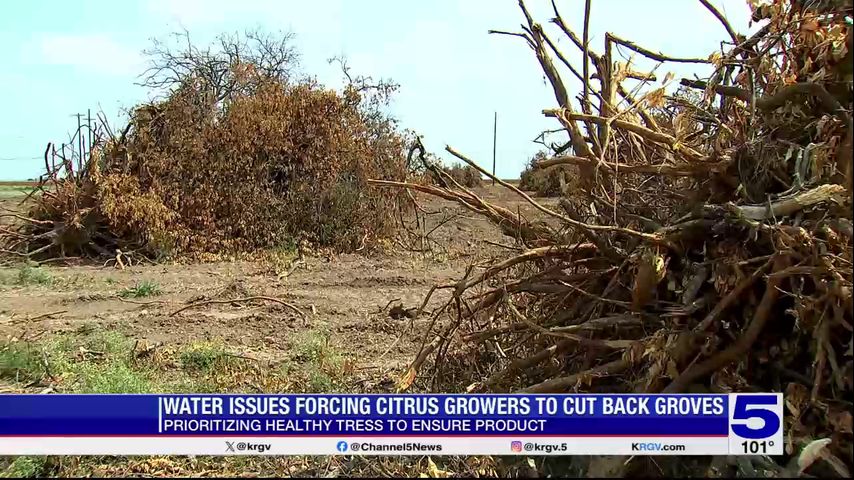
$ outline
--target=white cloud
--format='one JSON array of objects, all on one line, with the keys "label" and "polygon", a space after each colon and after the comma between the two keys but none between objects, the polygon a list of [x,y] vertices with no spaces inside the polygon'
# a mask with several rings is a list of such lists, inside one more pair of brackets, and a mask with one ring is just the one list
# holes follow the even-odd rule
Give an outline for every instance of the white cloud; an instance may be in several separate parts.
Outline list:
[{"label": "white cloud", "polygon": [[35,59],[40,63],[49,65],[70,66],[83,70],[100,74],[123,76],[139,74],[145,63],[137,50],[124,45],[105,35],[78,35],[44,34],[37,41],[35,48]]}]

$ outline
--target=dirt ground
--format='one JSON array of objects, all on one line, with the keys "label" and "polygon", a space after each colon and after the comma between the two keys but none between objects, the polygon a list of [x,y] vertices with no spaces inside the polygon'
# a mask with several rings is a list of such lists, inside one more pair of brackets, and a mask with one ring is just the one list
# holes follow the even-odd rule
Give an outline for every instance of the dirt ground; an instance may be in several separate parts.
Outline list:
[{"label": "dirt ground", "polygon": [[[432,285],[454,283],[463,276],[467,266],[509,252],[497,245],[513,243],[486,220],[453,203],[420,194],[418,203],[429,214],[425,232],[442,223],[430,236],[431,252],[412,252],[397,243],[380,253],[307,256],[301,261],[293,257],[284,268],[275,268],[269,260],[240,260],[190,264],[175,263],[117,268],[112,261],[108,265],[44,266],[50,282],[0,282],[0,339],[35,340],[63,332],[85,330],[113,331],[151,344],[172,346],[204,341],[219,341],[241,355],[273,360],[287,354],[300,332],[321,329],[328,332],[331,345],[355,365],[355,370],[379,383],[400,373],[416,354],[429,316],[393,318],[388,312],[397,303],[405,309],[417,309]],[[531,204],[504,188],[488,186],[478,190],[478,194],[515,211],[532,212]],[[206,305],[174,313],[192,302],[205,299],[225,300],[261,295],[282,300],[300,308],[305,317],[280,304],[264,301]],[[143,282],[156,285],[161,294],[144,298],[122,298],[119,294]],[[2,207],[18,208],[19,197],[0,197]],[[0,278],[15,278],[17,267],[1,267]],[[442,300],[443,294],[435,295],[428,309]]]},{"label": "dirt ground", "polygon": [[[298,252],[267,252],[256,259],[233,259],[202,263],[173,262],[116,268],[115,263],[28,267],[19,262],[0,268],[0,364],[0,392],[33,393],[250,392],[281,393],[314,392],[390,392],[420,348],[431,317],[426,313],[416,319],[388,314],[395,305],[414,312],[434,284],[453,284],[464,276],[468,266],[485,264],[490,258],[509,255],[512,241],[486,220],[454,203],[419,194],[418,202],[426,217],[422,232],[430,232],[427,250],[404,234],[381,251],[358,254],[328,255],[309,252],[300,259]],[[426,476],[521,477],[582,472],[573,462],[542,458],[473,457],[112,457],[0,457],[0,477],[262,476],[325,477],[411,477]],[[501,187],[486,186],[475,191],[485,199],[535,218],[540,214],[521,197]],[[22,212],[20,190],[0,196],[0,210]],[[304,316],[274,301],[230,302],[226,300],[261,296],[277,299],[298,308]],[[438,306],[448,296],[447,290],[435,294],[425,310]],[[221,301],[180,311],[186,306],[204,300]],[[554,199],[537,199],[552,207]],[[13,219],[0,216],[0,224]]]}]

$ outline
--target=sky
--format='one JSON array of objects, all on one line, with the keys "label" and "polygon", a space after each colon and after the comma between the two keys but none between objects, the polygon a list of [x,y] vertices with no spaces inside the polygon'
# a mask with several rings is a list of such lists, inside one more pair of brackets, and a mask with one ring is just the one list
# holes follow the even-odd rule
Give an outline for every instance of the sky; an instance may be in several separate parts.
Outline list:
[{"label": "sky", "polygon": [[[515,178],[540,146],[532,142],[541,131],[557,127],[555,120],[542,117],[541,111],[557,104],[534,55],[521,38],[487,34],[488,29],[519,31],[524,20],[516,0],[197,0],[34,0],[19,2],[5,0],[0,15],[0,54],[4,60],[0,82],[0,180],[22,180],[43,174],[42,154],[48,141],[64,142],[77,125],[73,114],[102,111],[114,126],[123,124],[125,110],[149,98],[150,92],[134,84],[147,65],[142,50],[151,45],[151,38],[165,38],[171,32],[187,29],[196,43],[204,45],[220,33],[259,28],[270,32],[291,31],[300,57],[300,71],[335,89],[343,86],[340,69],[326,61],[333,56],[346,56],[353,73],[391,79],[401,86],[389,110],[404,126],[420,133],[428,150],[451,162],[444,145],[450,145],[489,169],[493,153],[493,116],[497,111],[497,174],[504,178]],[[721,24],[696,0],[592,0],[590,47],[602,53],[606,31],[672,56],[707,57],[728,38]],[[553,16],[549,0],[526,0],[527,6],[565,54],[581,66],[578,50],[547,21]],[[739,33],[748,33],[749,10],[745,0],[712,0]],[[581,35],[584,0],[556,0],[563,18]],[[657,68],[659,80],[669,71],[678,76],[708,76],[708,65],[668,64]],[[562,72],[573,97],[580,89],[580,84]],[[655,66],[636,56],[632,61],[638,70]],[[627,60],[632,52],[622,51]]]}]

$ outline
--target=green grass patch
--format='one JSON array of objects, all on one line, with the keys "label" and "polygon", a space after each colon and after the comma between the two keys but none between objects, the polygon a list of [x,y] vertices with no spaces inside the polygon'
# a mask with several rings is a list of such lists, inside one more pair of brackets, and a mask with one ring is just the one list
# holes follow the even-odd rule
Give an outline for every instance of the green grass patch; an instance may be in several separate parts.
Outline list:
[{"label": "green grass patch", "polygon": [[290,344],[295,354],[292,358],[297,361],[302,362],[323,364],[335,360],[337,353],[330,346],[330,332],[326,329],[321,327],[312,330],[301,332],[294,337]]},{"label": "green grass patch", "polygon": [[8,199],[13,198],[21,197],[22,198],[29,194],[33,189],[33,187],[21,185],[4,185],[0,184],[0,198]]},{"label": "green grass patch", "polygon": [[305,391],[313,393],[335,392],[340,390],[344,362],[340,353],[329,344],[331,335],[328,329],[321,327],[298,334],[290,343],[294,353],[288,365],[289,374],[302,379],[300,391]]},{"label": "green grass patch", "polygon": [[153,374],[152,368],[132,362],[133,341],[118,332],[93,332],[80,337],[68,335],[58,337],[50,345],[51,366],[61,376],[64,386],[78,393],[146,393],[156,391],[156,386],[152,380]]},{"label": "green grass patch", "polygon": [[193,344],[181,351],[179,355],[183,368],[192,370],[201,371],[209,370],[216,364],[227,357],[226,351],[221,344],[209,342],[204,342]]},{"label": "green grass patch", "polygon": [[50,272],[43,268],[29,264],[25,264],[18,269],[16,274],[13,279],[15,284],[21,286],[39,285],[48,286],[54,284],[54,279]]},{"label": "green grass patch", "polygon": [[4,470],[0,471],[0,478],[37,478],[47,476],[47,457],[41,456],[20,456],[14,458],[8,466]]},{"label": "green grass patch", "polygon": [[34,345],[23,342],[11,342],[4,344],[0,344],[0,378],[5,378],[23,383],[38,380],[44,375],[45,371],[42,351]]},{"label": "green grass patch", "polygon": [[79,393],[149,393],[156,390],[145,371],[141,372],[122,362],[109,362],[104,365],[92,364],[86,364],[76,369],[76,375],[80,386],[75,390]]},{"label": "green grass patch", "polygon": [[51,381],[59,385],[63,390],[78,393],[143,393],[155,391],[150,368],[133,364],[131,357],[132,342],[117,332],[98,332],[84,335],[65,334],[54,337],[37,345],[24,342],[0,342],[0,377],[11,379],[21,383],[39,380],[49,376]]},{"label": "green grass patch", "polygon": [[158,283],[148,280],[144,280],[137,283],[134,287],[130,287],[120,291],[118,295],[123,298],[141,298],[159,295],[162,294]]},{"label": "green grass patch", "polygon": [[298,243],[296,239],[292,237],[287,237],[273,248],[273,253],[281,256],[288,257],[293,257],[297,255],[298,251]]},{"label": "green grass patch", "polygon": [[277,275],[288,272],[298,256],[298,243],[293,238],[289,237],[276,246],[265,251],[264,256],[265,261],[268,265],[271,272]]},{"label": "green grass patch", "polygon": [[229,352],[225,344],[219,342],[206,341],[190,344],[166,355],[175,359],[181,370],[181,376],[169,386],[170,391],[177,391],[189,393],[254,393],[265,392],[270,393],[288,391],[289,378],[277,371],[267,362],[254,359],[251,355],[236,354]]},{"label": "green grass patch", "polygon": [[310,393],[331,393],[336,392],[340,384],[334,373],[329,370],[331,369],[324,369],[318,366],[310,365],[306,371],[307,375],[305,392]]},{"label": "green grass patch", "polygon": [[298,335],[291,341],[293,352],[289,358],[273,362],[259,359],[252,354],[233,353],[221,342],[200,342],[174,348],[161,346],[142,352],[136,348],[134,340],[116,332],[87,328],[52,336],[38,343],[0,341],[0,377],[22,385],[41,380],[54,386],[60,391],[72,393],[147,393],[170,392],[180,393],[339,392],[347,388],[343,380],[347,369],[341,355],[329,344],[329,332],[324,329],[311,330]]},{"label": "green grass patch", "polygon": [[[275,361],[260,360],[251,353],[236,352],[220,341],[204,341],[187,345],[157,346],[151,349],[118,332],[101,330],[97,327],[88,326],[74,331],[48,336],[36,343],[0,341],[0,376],[22,386],[39,378],[63,393],[234,393],[346,392],[341,356],[330,344],[330,333],[322,328],[305,332],[292,338],[292,358]],[[250,472],[260,475],[278,472],[285,477],[302,471],[279,463],[267,464],[265,458],[231,458],[197,457],[191,460],[179,457],[75,457],[59,462],[56,457],[23,456],[19,457],[0,457],[0,477],[33,478],[49,476],[193,476],[199,472]],[[305,476],[315,476],[327,471],[328,463],[318,460],[317,469],[305,467]]]}]

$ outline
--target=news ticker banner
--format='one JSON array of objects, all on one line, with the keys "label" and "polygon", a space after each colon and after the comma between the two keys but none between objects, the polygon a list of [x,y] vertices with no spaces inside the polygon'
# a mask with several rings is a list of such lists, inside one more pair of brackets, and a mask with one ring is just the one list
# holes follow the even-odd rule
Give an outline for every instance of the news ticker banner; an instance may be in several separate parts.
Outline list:
[{"label": "news ticker banner", "polygon": [[0,455],[353,455],[603,455],[772,455],[783,453],[783,394],[673,395],[445,395],[304,395],[0,395]]}]

